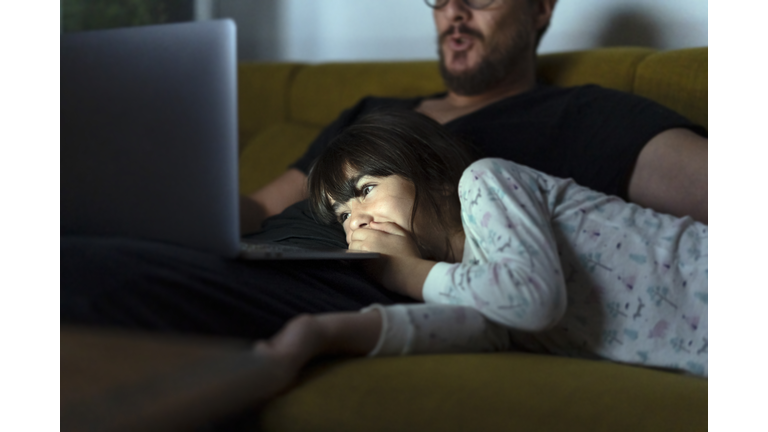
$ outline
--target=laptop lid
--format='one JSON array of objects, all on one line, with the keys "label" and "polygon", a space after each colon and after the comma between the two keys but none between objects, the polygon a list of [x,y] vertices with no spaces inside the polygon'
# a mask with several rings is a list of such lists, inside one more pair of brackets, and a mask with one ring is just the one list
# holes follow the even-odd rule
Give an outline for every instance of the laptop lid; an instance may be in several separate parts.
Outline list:
[{"label": "laptop lid", "polygon": [[231,19],[61,34],[61,214],[61,235],[90,235],[131,237],[173,243],[233,258],[239,254],[237,170],[236,31]]}]

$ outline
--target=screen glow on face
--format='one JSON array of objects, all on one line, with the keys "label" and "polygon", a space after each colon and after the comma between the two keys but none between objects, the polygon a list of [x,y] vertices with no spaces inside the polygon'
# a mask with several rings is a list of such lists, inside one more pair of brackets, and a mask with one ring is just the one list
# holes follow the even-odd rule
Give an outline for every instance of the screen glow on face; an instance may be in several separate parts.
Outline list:
[{"label": "screen glow on face", "polygon": [[415,197],[415,186],[409,181],[395,175],[384,177],[362,176],[356,181],[356,196],[345,203],[337,202],[332,203],[338,220],[344,228],[349,243],[352,232],[358,229],[370,228],[370,222],[387,222],[396,224],[406,231],[410,232],[412,210]]}]

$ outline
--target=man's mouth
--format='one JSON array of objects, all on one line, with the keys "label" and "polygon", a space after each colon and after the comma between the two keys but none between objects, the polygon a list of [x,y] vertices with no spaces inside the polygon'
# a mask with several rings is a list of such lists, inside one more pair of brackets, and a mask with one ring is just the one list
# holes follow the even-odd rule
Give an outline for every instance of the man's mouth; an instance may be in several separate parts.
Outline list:
[{"label": "man's mouth", "polygon": [[482,33],[468,27],[464,24],[459,24],[461,25],[451,27],[441,34],[441,40],[443,44],[447,44],[448,48],[453,51],[465,51],[471,48],[475,39],[482,40],[484,39]]},{"label": "man's mouth", "polygon": [[464,51],[469,49],[472,45],[472,41],[469,36],[461,35],[457,37],[450,37],[448,40],[448,45],[451,50],[456,51]]}]

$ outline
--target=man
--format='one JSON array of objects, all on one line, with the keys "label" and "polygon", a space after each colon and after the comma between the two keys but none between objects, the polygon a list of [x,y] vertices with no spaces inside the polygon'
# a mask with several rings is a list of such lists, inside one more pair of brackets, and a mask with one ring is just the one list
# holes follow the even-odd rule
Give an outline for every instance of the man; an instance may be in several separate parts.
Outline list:
[{"label": "man", "polygon": [[[535,86],[535,51],[540,38],[549,24],[556,0],[483,0],[473,1],[451,0],[431,1],[437,30],[441,71],[449,91],[445,97],[424,100],[415,109],[444,124],[503,99],[526,92]],[[629,177],[626,194],[630,201],[663,212],[679,216],[687,215],[707,224],[707,140],[686,129],[667,129],[655,136],[644,146]],[[263,218],[277,214],[292,204],[306,198],[305,173],[296,168],[292,168],[275,181],[251,196],[256,203],[247,207],[256,210],[244,226],[247,231],[258,229]]]},{"label": "man", "polygon": [[[338,227],[319,227],[306,212],[306,174],[314,158],[339,131],[367,112],[379,109],[414,109],[442,123],[448,129],[471,140],[487,156],[504,157],[560,177],[571,177],[581,184],[665,212],[707,221],[707,140],[696,134],[705,132],[678,115],[647,100],[593,86],[571,89],[558,89],[535,84],[535,49],[542,34],[548,26],[556,0],[430,0],[437,29],[441,72],[449,92],[428,98],[406,99],[366,98],[348,111],[322,132],[305,155],[278,179],[242,201],[242,231],[253,232],[265,223],[258,237],[267,240],[345,246],[343,231]],[[293,263],[247,262],[225,260],[196,251],[147,242],[110,239],[92,240],[61,238],[61,322],[263,338],[275,333],[287,320],[299,314],[360,309],[372,303],[410,301],[373,284],[358,267],[342,262],[306,262],[298,270]]]}]

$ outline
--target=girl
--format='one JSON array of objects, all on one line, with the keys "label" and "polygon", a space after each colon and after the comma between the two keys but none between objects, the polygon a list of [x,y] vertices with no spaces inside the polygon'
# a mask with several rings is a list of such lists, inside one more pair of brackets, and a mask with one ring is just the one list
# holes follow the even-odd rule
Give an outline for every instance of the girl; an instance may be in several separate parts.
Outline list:
[{"label": "girl", "polygon": [[326,223],[342,223],[350,249],[380,251],[382,258],[368,262],[370,272],[383,286],[426,303],[386,306],[374,305],[358,313],[337,313],[298,317],[286,325],[273,339],[257,343],[257,350],[279,361],[288,380],[310,357],[330,352],[373,356],[520,349],[533,352],[600,359],[681,370],[707,377],[707,262],[707,227],[690,219],[664,215],[502,159],[484,159],[474,162],[466,146],[428,117],[412,112],[371,114],[339,135],[317,160],[309,176],[310,199],[314,213]]}]

